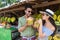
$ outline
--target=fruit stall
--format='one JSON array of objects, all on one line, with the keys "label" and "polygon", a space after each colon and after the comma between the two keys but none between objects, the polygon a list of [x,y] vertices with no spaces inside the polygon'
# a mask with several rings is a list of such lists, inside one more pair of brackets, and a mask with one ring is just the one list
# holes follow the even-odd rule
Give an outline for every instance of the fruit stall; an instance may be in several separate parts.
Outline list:
[{"label": "fruit stall", "polygon": [[[60,35],[59,37],[60,33],[60,0],[37,0],[39,1],[35,0],[30,0],[28,1],[19,2],[11,4],[10,5],[10,6],[6,8],[1,8],[0,11],[0,25],[1,23],[0,30],[0,36],[1,34],[0,39],[2,40],[19,40],[20,38],[20,33],[18,31],[18,18],[24,15],[24,10],[25,8],[24,7],[26,3],[30,3],[31,4],[33,8],[32,17],[33,17],[37,20],[41,18],[40,10],[44,10],[43,11],[48,8],[54,11],[55,13],[53,17],[53,19],[54,19],[57,26],[57,31],[55,36],[54,37],[50,36],[49,39],[50,40],[54,40],[52,39],[56,40],[60,40]],[[38,33],[38,31],[36,34],[37,37]],[[34,23],[37,25],[40,25],[36,23]],[[10,28],[8,27],[6,26],[10,26]],[[2,29],[1,27],[2,25]],[[29,23],[30,23],[30,22],[29,21]],[[3,34],[4,34],[4,35],[3,36]],[[4,36],[4,39],[3,38]],[[7,39],[7,37],[8,37],[8,38]]]}]

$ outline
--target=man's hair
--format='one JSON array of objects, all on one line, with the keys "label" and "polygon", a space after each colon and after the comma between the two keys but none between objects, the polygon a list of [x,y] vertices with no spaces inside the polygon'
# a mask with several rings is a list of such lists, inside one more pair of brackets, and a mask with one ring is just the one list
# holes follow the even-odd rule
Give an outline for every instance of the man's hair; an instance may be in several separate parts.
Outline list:
[{"label": "man's hair", "polygon": [[25,6],[25,11],[27,8],[31,8],[32,10],[32,5],[28,3],[26,3]]}]

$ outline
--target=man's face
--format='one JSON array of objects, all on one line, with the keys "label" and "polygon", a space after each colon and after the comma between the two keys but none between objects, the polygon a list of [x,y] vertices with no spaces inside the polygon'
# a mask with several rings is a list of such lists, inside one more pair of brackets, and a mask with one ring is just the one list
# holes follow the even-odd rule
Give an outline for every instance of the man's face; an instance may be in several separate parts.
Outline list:
[{"label": "man's face", "polygon": [[25,11],[25,15],[30,16],[32,13],[32,9],[31,8],[27,8]]}]

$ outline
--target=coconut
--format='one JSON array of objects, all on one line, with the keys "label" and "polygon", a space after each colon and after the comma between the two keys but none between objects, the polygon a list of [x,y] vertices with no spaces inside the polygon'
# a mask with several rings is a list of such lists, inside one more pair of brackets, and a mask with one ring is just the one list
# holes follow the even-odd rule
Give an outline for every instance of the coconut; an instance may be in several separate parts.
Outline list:
[{"label": "coconut", "polygon": [[33,24],[33,19],[34,18],[30,17],[27,19],[28,24],[31,25]]}]

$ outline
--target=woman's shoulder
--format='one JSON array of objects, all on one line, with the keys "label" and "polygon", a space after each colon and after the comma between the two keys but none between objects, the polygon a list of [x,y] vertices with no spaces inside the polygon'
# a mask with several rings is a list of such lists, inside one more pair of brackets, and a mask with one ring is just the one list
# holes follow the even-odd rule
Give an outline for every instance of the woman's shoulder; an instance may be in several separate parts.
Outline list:
[{"label": "woman's shoulder", "polygon": [[52,29],[50,30],[55,31],[55,27],[54,26],[50,28]]}]

